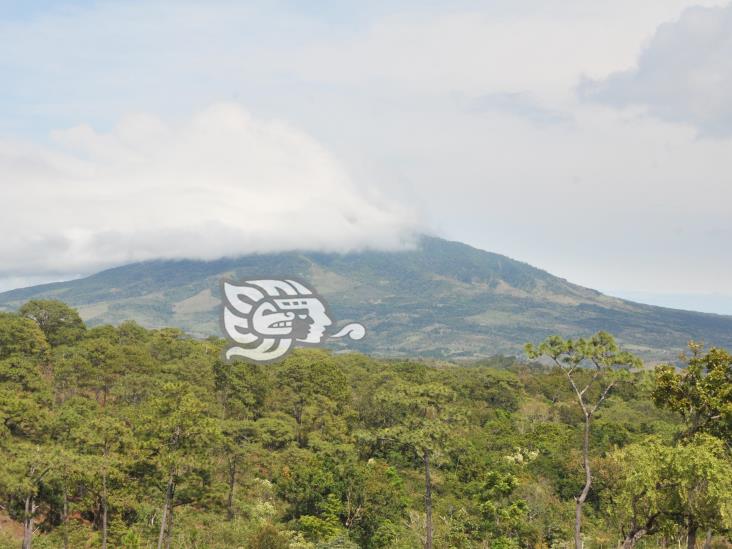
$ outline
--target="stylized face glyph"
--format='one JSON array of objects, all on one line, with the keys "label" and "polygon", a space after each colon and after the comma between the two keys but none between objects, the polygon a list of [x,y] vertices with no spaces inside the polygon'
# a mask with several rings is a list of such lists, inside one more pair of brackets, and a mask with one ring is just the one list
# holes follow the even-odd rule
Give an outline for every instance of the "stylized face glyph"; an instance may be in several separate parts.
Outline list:
[{"label": "stylized face glyph", "polygon": [[252,314],[252,328],[262,336],[289,337],[303,343],[319,343],[323,338],[326,329],[332,322],[321,300],[315,297],[308,297],[294,296],[286,298],[276,298],[259,303]]},{"label": "stylized face glyph", "polygon": [[[222,327],[225,333],[234,344],[225,351],[227,361],[239,356],[262,364],[280,359],[298,345],[312,345],[321,343],[326,335],[326,329],[333,324],[323,299],[305,285],[292,279],[259,279],[236,284],[224,281],[222,285],[224,301],[222,311]],[[336,338],[347,336],[354,340],[362,339],[366,331],[362,324],[351,323],[329,337]]]}]

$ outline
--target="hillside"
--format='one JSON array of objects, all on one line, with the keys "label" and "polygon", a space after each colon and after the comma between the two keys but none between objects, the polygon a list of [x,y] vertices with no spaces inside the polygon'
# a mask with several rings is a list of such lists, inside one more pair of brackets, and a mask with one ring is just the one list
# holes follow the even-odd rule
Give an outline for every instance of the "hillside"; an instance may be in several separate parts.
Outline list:
[{"label": "hillside", "polygon": [[460,358],[519,352],[524,342],[537,340],[554,333],[570,336],[586,335],[602,329],[615,333],[624,344],[651,359],[673,359],[690,338],[732,348],[732,317],[647,306],[615,298],[573,284],[527,264],[459,243],[424,236],[416,250],[396,252],[368,251],[343,255],[305,252],[256,255],[212,261],[152,261],[114,268],[83,279],[10,291],[0,294],[0,309],[13,309],[32,298],[57,298],[77,307],[89,325],[134,319],[147,327],[176,326],[197,336],[218,335],[218,289],[220,278],[282,277],[296,276],[308,281],[327,298],[338,322],[359,321],[367,325],[368,335],[362,342],[348,342],[349,347],[373,354],[391,356],[415,355]]}]

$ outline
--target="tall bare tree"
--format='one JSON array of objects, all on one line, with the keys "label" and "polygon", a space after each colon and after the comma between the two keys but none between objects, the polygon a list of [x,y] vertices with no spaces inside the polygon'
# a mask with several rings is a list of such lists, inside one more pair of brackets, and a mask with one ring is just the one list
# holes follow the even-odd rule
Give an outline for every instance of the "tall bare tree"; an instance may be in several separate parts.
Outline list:
[{"label": "tall bare tree", "polygon": [[525,348],[527,355],[533,359],[548,357],[566,376],[575,394],[584,419],[582,456],[585,479],[582,490],[576,497],[574,533],[575,549],[583,549],[581,531],[583,506],[588,496],[592,483],[592,474],[589,456],[590,452],[590,431],[593,417],[619,379],[618,373],[641,365],[641,360],[629,353],[620,350],[614,338],[606,332],[599,332],[589,339],[565,339],[559,336],[551,336],[538,345],[527,344]]}]

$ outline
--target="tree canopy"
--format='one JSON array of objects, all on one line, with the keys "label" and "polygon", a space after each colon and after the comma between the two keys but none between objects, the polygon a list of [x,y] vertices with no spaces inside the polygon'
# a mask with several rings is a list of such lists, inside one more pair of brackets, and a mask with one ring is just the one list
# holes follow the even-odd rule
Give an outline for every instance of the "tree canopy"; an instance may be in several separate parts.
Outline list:
[{"label": "tree canopy", "polygon": [[[18,313],[0,313],[0,547],[43,547],[298,548],[502,548],[566,546],[574,540],[577,496],[584,492],[581,535],[586,546],[692,544],[703,539],[720,544],[730,540],[732,508],[729,425],[730,359],[724,350],[694,348],[684,367],[643,368],[605,333],[574,341],[553,338],[532,349],[532,356],[549,356],[547,363],[507,358],[460,364],[426,360],[389,360],[319,349],[297,350],[280,363],[265,365],[221,361],[224,340],[196,340],[175,329],[147,330],[133,323],[87,328],[58,303],[35,302]],[[587,487],[588,467],[594,481]]]}]

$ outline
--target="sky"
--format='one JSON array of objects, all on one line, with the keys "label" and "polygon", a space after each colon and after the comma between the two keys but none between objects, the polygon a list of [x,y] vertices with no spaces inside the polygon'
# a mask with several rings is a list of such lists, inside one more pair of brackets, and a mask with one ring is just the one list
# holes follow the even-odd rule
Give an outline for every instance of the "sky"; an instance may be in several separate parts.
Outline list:
[{"label": "sky", "polygon": [[726,0],[638,0],[346,1],[54,1],[0,0],[0,231],[0,290],[79,276],[115,265],[153,258],[203,258],[298,248],[337,251],[408,248],[420,232],[434,234],[523,260],[576,283],[645,302],[732,314],[732,100],[732,4]]}]

